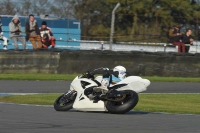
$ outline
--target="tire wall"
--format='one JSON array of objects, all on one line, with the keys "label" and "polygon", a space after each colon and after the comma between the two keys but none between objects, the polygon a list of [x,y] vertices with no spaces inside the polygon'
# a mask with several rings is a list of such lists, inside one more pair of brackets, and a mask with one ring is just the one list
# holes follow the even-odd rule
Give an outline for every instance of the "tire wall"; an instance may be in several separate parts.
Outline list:
[{"label": "tire wall", "polygon": [[60,54],[61,53],[53,52],[33,52],[15,51],[7,51],[5,52],[0,52],[0,73],[57,73],[57,69],[59,64]]},{"label": "tire wall", "polygon": [[0,51],[0,73],[50,73],[69,74],[73,74],[77,73],[78,74],[86,71],[101,67],[105,67],[112,68],[117,65],[121,65],[125,66],[127,70],[133,75],[146,76],[164,76],[171,77],[169,76],[186,77],[200,77],[200,56],[197,54],[189,54],[167,53],[155,53],[133,52],[124,52],[102,51],[57,51],[59,52],[53,51],[38,51],[34,52],[28,51]]},{"label": "tire wall", "polygon": [[81,73],[86,71],[96,69],[94,68],[105,67],[112,68],[117,65],[122,65],[126,67],[127,71],[129,71],[132,75],[147,76],[165,76],[170,77],[168,76],[187,77],[199,77],[200,75],[200,56],[192,54],[165,53],[153,53],[131,52],[121,52],[101,51],[74,51],[70,52],[65,52],[61,53],[60,61],[58,69],[58,73]]}]

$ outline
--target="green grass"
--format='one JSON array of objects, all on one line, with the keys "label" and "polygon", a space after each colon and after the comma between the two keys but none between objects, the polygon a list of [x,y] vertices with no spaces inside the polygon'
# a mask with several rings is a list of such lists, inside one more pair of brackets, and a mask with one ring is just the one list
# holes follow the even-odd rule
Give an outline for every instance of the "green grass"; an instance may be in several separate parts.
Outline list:
[{"label": "green grass", "polygon": [[[71,81],[78,75],[80,74],[35,74],[31,73],[33,74],[0,74],[0,80],[64,80]],[[152,82],[200,82],[200,78],[177,77],[163,77],[151,76],[153,77],[148,76],[144,76],[143,78],[147,78],[148,79]]]},{"label": "green grass", "polygon": [[74,79],[77,75],[73,74],[0,74],[0,80],[66,80],[70,81]]},{"label": "green grass", "polygon": [[[164,112],[168,113],[187,114],[200,114],[200,103],[199,105],[200,98],[200,94],[140,94],[139,97],[139,101],[137,105],[137,106],[133,109],[138,111],[153,112]],[[62,94],[39,94],[35,95],[27,95],[19,96],[15,95],[11,96],[0,97],[0,102],[7,102],[23,104],[29,104],[48,105],[53,105],[54,102],[57,97],[61,95]]]},{"label": "green grass", "polygon": [[186,113],[191,114],[200,114],[200,103],[199,105],[200,98],[200,94],[141,94],[140,97],[139,102],[135,109],[136,110],[140,110],[150,112],[162,112],[175,113],[182,114]]},{"label": "green grass", "polygon": [[153,77],[147,76],[142,77],[145,78],[146,78],[150,80],[150,81],[157,82],[200,82],[200,78],[185,77],[163,77],[151,76]]},{"label": "green grass", "polygon": [[35,94],[31,95],[16,95],[6,96],[0,97],[0,102],[18,103],[21,104],[30,104],[45,105],[53,105],[54,102],[56,98],[60,96],[62,94]]}]

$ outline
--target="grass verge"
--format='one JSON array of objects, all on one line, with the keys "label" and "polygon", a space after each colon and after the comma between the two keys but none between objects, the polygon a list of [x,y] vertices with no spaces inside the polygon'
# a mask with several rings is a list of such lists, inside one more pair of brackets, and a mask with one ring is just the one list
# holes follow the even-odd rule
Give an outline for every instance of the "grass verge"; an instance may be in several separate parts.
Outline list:
[{"label": "grass verge", "polygon": [[0,97],[0,102],[18,103],[19,104],[30,104],[45,105],[53,105],[53,104],[57,97],[58,97],[62,94],[33,94],[29,95],[18,95],[4,96]]},{"label": "grass verge", "polygon": [[[133,109],[138,111],[153,112],[164,112],[168,113],[187,114],[200,114],[200,103],[199,105],[200,98],[200,94],[140,94],[139,97],[139,102],[135,108]],[[38,94],[34,95],[25,95],[21,96],[17,95],[10,96],[0,97],[0,102],[6,102],[24,104],[28,104],[47,105],[53,105],[54,102],[57,97],[61,95],[62,94]]]},{"label": "grass verge", "polygon": [[70,81],[74,79],[77,75],[73,74],[0,74],[0,80],[65,80]]},{"label": "grass verge", "polygon": [[135,110],[140,110],[148,112],[165,112],[169,113],[188,114],[200,114],[200,103],[199,105],[200,98],[200,94],[140,94],[139,97],[140,97],[138,105],[135,108]]},{"label": "grass verge", "polygon": [[[78,75],[80,74],[37,74],[31,73],[33,74],[0,74],[0,80],[64,80],[71,81]],[[177,77],[159,77],[155,76],[149,77],[150,76],[145,76],[142,78],[146,78],[148,79],[152,82],[200,82],[200,78]]]}]

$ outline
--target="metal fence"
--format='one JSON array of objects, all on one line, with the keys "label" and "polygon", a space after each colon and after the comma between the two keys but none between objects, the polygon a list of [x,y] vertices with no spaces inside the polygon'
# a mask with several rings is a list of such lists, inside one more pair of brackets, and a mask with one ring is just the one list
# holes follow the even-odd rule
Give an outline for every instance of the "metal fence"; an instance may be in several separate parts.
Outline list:
[{"label": "metal fence", "polygon": [[[121,31],[116,29],[113,35],[114,42],[112,45],[112,51],[136,51],[159,52],[177,52],[177,47],[168,47],[169,44],[167,42],[169,41],[168,32],[171,27],[165,26],[161,23],[159,15],[147,21],[150,23],[142,22],[138,21],[137,28],[141,29],[137,32],[134,32],[134,34],[129,34],[130,32],[119,33]],[[69,49],[92,50],[110,50],[109,41],[110,35],[101,35],[81,34],[81,29],[80,21],[76,20],[61,19],[57,20],[53,20],[46,18],[41,19],[40,17],[35,17],[40,28],[42,21],[47,21],[47,26],[51,28],[55,38],[56,38],[56,48],[65,49]],[[195,21],[190,25],[190,23],[180,24],[182,28],[181,27],[181,32],[185,32],[186,27],[190,27],[193,31],[193,36],[196,40],[192,46],[190,46],[190,53],[198,53],[200,52],[199,48],[200,44],[198,40],[199,31],[198,20],[194,18]],[[13,16],[3,16],[2,19],[4,35],[5,37],[9,38],[9,29],[8,25],[11,20]],[[28,17],[20,16],[21,23],[23,31],[23,35],[25,36],[25,23],[28,19]],[[11,40],[9,43],[8,49],[13,49],[14,47]],[[28,40],[27,45],[27,49],[33,49],[31,44]],[[1,40],[0,44],[4,44]],[[1,50],[3,45],[0,45]],[[84,40],[88,38],[90,40]],[[21,44],[19,41],[19,47]],[[118,22],[115,26],[117,27]]]},{"label": "metal fence", "polygon": [[[57,46],[61,47],[72,46],[80,46],[80,42],[76,42],[73,40],[80,40],[81,33],[80,22],[79,20],[58,19],[45,18],[41,18],[38,16],[34,17],[37,21],[39,27],[41,27],[42,20],[47,22],[47,27],[50,27],[52,31],[57,42]],[[9,24],[11,21],[13,17],[13,16],[6,15],[2,15],[2,22],[3,26],[2,27],[4,35],[6,38],[10,39],[9,36]],[[22,35],[25,36],[25,25],[27,21],[28,23],[28,17],[26,16],[19,16],[22,28]],[[12,40],[9,40],[9,44],[8,49],[12,49],[14,48]],[[27,49],[32,49],[32,45],[29,44],[31,44],[28,40],[27,45]],[[2,46],[4,45],[0,45],[0,49],[2,49]],[[1,42],[0,40],[0,44],[3,44],[2,40]],[[19,46],[21,46],[21,42],[19,42]]]}]

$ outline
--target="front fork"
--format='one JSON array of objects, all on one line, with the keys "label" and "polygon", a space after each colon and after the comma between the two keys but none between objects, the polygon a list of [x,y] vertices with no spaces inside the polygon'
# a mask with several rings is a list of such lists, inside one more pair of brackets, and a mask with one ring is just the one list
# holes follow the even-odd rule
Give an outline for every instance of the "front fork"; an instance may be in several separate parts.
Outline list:
[{"label": "front fork", "polygon": [[70,95],[74,92],[70,90],[64,94],[65,96]]},{"label": "front fork", "polygon": [[76,97],[74,96],[78,93],[77,92],[73,90],[69,90],[68,92],[64,94],[64,98],[72,100],[75,100]]}]

